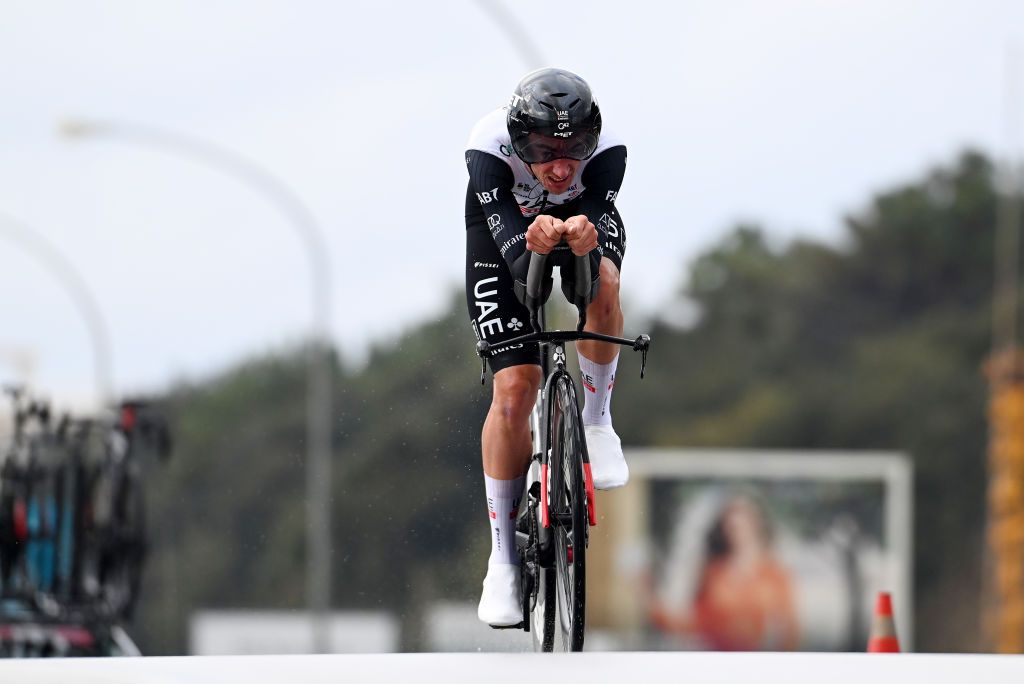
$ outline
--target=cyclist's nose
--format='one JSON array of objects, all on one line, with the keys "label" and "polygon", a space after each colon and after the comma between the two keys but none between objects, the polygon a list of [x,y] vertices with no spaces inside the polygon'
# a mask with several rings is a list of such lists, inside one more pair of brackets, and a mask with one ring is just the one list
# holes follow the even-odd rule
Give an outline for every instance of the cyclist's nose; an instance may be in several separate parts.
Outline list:
[{"label": "cyclist's nose", "polygon": [[564,159],[554,160],[552,171],[553,175],[561,179],[567,178],[572,174],[573,170],[571,161]]}]

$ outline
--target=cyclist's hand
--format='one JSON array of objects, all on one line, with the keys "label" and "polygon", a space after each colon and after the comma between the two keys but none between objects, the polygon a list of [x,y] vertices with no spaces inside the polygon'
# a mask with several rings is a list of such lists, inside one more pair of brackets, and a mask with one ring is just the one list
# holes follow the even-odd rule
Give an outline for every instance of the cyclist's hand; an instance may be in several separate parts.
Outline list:
[{"label": "cyclist's hand", "polygon": [[539,215],[528,228],[526,234],[526,250],[540,254],[548,254],[560,243],[566,229],[564,223],[559,219],[546,215]]},{"label": "cyclist's hand", "polygon": [[564,237],[570,248],[576,256],[584,256],[598,247],[598,234],[594,225],[585,215],[578,215],[567,219],[564,223],[565,228]]}]

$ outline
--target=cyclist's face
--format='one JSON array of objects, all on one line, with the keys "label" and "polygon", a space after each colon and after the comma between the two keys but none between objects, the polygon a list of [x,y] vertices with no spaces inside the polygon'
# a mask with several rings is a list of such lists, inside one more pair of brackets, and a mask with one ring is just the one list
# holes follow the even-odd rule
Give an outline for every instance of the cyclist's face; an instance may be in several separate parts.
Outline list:
[{"label": "cyclist's face", "polygon": [[531,164],[530,168],[535,176],[550,194],[561,194],[567,191],[572,184],[577,170],[581,162],[577,160],[562,158],[548,162]]}]

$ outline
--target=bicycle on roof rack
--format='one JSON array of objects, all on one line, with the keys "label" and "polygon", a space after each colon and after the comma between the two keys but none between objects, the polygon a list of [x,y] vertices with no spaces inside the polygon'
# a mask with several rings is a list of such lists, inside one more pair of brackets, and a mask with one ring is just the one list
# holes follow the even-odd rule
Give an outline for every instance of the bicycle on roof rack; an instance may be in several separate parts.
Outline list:
[{"label": "bicycle on roof rack", "polygon": [[[551,279],[547,255],[532,254],[527,275],[526,298],[532,332],[500,343],[500,347],[531,342],[540,342],[544,380],[530,420],[534,446],[516,525],[516,544],[520,557],[523,621],[514,627],[532,633],[535,650],[550,652],[554,650],[582,651],[585,636],[586,552],[589,540],[589,527],[596,524],[593,483],[575,382],[566,368],[565,342],[595,340],[626,346],[642,353],[641,379],[644,375],[650,340],[648,334],[629,339],[584,331],[591,288],[590,257],[576,257],[573,297],[579,316],[576,331],[544,330],[545,279]],[[486,375],[486,361],[494,352],[489,342],[479,341],[476,348],[482,362],[481,383]]]},{"label": "bicycle on roof rack", "polygon": [[72,620],[84,615],[112,622],[131,618],[138,596],[147,543],[141,458],[148,453],[164,461],[170,454],[172,440],[161,412],[141,401],[121,401],[117,419],[73,419],[66,414],[54,423],[48,403],[29,398],[20,387],[4,388],[12,401],[14,434],[10,446],[0,451],[0,632],[5,631],[10,611],[25,612],[39,620]]}]

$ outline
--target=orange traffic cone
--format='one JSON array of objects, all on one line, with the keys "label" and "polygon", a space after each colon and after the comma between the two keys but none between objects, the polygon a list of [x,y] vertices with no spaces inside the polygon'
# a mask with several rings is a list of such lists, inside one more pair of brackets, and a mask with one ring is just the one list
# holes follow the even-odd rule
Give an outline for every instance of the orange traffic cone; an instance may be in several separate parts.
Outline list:
[{"label": "orange traffic cone", "polygon": [[868,653],[899,653],[900,649],[894,623],[891,596],[888,592],[879,592],[876,603],[875,615],[867,649]]}]

